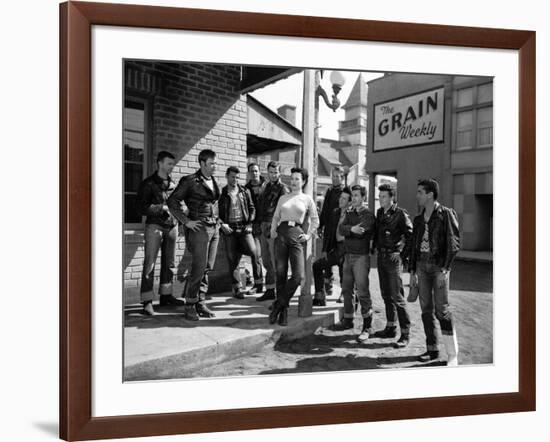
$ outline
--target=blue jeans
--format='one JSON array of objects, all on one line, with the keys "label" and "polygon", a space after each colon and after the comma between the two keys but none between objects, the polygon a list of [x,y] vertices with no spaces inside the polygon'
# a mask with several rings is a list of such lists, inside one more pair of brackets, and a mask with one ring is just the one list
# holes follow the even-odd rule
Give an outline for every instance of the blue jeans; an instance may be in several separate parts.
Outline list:
[{"label": "blue jeans", "polygon": [[346,253],[345,256],[343,270],[342,293],[344,300],[344,318],[354,318],[353,291],[355,285],[357,292],[361,309],[361,314],[364,318],[372,320],[372,302],[370,294],[369,285],[370,256],[366,254],[356,254]]},{"label": "blue jeans", "polygon": [[420,303],[422,314],[422,319],[426,337],[427,350],[432,351],[438,350],[438,340],[436,332],[435,319],[438,318],[442,334],[449,335],[453,335],[453,322],[448,299],[449,291],[449,279],[450,275],[447,276],[446,284],[442,288],[438,287],[438,278],[441,274],[441,267],[437,266],[433,260],[426,259],[422,259],[417,262],[417,271]]},{"label": "blue jeans", "polygon": [[203,299],[208,290],[208,274],[214,267],[219,240],[219,228],[216,224],[212,226],[203,224],[196,232],[190,229],[186,229],[186,237],[187,247],[192,257],[191,270],[188,277],[185,292],[186,303],[190,304],[194,304]]},{"label": "blue jeans", "polygon": [[152,301],[154,296],[153,290],[154,280],[154,270],[159,251],[161,251],[161,264],[159,294],[164,295],[172,294],[172,284],[175,265],[175,248],[177,237],[177,226],[171,227],[167,227],[155,224],[146,224],[145,229],[145,244],[144,259],[141,282],[140,297],[142,302]]},{"label": "blue jeans", "polygon": [[265,277],[265,283],[266,289],[275,289],[276,285],[276,272],[275,261],[274,240],[268,236],[270,236],[271,222],[262,222],[261,227],[260,244],[261,242],[261,257],[266,270]]},{"label": "blue jeans", "polygon": [[402,269],[402,263],[401,258],[398,253],[393,254],[379,251],[378,254],[377,263],[381,293],[385,306],[387,326],[392,327],[396,325],[396,320],[398,319],[402,334],[408,334],[410,327],[410,320],[406,305],[403,286],[401,277]]},{"label": "blue jeans", "polygon": [[242,289],[240,276],[238,267],[243,254],[250,257],[255,281],[255,283],[261,282],[261,276],[262,274],[261,265],[258,261],[254,238],[251,233],[237,233],[235,232],[228,235],[224,235],[226,254],[229,266],[229,272],[232,279],[232,288],[234,292]]},{"label": "blue jeans", "polygon": [[[304,260],[303,243],[298,241],[298,236],[304,233],[300,227],[283,224],[276,229],[278,234],[274,241],[276,268],[276,292],[279,303],[287,307],[297,288],[300,287],[305,277],[305,267]],[[291,277],[288,279],[288,270],[289,260],[291,268]]]}]

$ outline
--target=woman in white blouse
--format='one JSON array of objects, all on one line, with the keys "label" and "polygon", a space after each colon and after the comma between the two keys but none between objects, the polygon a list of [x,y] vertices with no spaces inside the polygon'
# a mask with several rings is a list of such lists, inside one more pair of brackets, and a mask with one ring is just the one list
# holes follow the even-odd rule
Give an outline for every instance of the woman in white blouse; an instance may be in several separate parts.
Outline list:
[{"label": "woman in white blouse", "polygon": [[[281,325],[287,325],[289,303],[297,288],[300,287],[305,277],[305,267],[303,249],[304,244],[314,236],[319,223],[319,219],[316,205],[312,198],[302,191],[308,179],[308,173],[306,169],[296,167],[291,170],[291,193],[281,196],[278,202],[273,218],[271,228],[271,237],[275,239],[274,244],[274,252],[276,264],[276,290],[277,296],[269,316],[270,324],[277,322]],[[287,279],[289,260],[291,268],[291,277]],[[307,220],[307,231],[303,231]]]}]

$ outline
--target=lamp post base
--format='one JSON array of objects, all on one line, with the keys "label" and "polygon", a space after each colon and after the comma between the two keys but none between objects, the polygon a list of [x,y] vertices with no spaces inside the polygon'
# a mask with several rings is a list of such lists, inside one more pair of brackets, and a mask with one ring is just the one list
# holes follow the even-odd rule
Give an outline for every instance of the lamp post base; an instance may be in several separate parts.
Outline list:
[{"label": "lamp post base", "polygon": [[308,293],[301,293],[298,300],[298,317],[308,317],[312,315],[313,309],[313,297]]}]

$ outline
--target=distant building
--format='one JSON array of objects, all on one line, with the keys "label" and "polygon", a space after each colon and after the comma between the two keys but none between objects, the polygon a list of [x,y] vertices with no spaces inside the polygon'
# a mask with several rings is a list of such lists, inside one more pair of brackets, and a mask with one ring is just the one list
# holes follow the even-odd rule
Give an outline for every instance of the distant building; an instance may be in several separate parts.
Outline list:
[{"label": "distant building", "polygon": [[[318,147],[317,170],[317,201],[321,203],[327,188],[331,186],[331,169],[336,166],[341,166],[348,172],[347,179],[350,184],[359,183],[368,187],[368,178],[364,171],[365,167],[366,142],[367,138],[366,125],[367,99],[367,88],[363,76],[359,74],[355,84],[346,102],[342,107],[345,111],[345,120],[340,122],[339,133],[339,139],[320,138]],[[281,105],[276,113],[249,94],[247,98],[248,118],[247,149],[249,162],[253,161],[259,163],[262,174],[266,172],[267,164],[272,160],[278,161],[281,165],[283,180],[288,181],[291,168],[298,164],[298,158],[299,150],[302,144],[302,132],[296,125],[296,107],[289,104]]]},{"label": "distant building", "polygon": [[399,203],[413,216],[418,210],[415,198],[418,178],[434,178],[439,181],[441,189],[440,202],[455,209],[459,217],[462,239],[462,247],[466,250],[492,250],[493,198],[493,82],[491,77],[475,77],[440,75],[398,74],[387,74],[368,83],[368,102],[366,171],[369,175],[371,189],[369,199],[378,207],[378,185],[382,182],[396,182]]}]

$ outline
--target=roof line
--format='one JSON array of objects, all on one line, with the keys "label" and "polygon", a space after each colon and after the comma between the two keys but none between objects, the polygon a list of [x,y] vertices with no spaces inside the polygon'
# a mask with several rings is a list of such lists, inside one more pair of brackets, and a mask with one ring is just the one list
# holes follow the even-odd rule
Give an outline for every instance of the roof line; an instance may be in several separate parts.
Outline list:
[{"label": "roof line", "polygon": [[302,130],[297,127],[288,121],[288,120],[281,116],[276,112],[275,112],[263,103],[251,95],[250,94],[246,94],[247,100],[250,99],[256,104],[281,121],[292,129],[300,134],[301,137],[302,133]]}]

